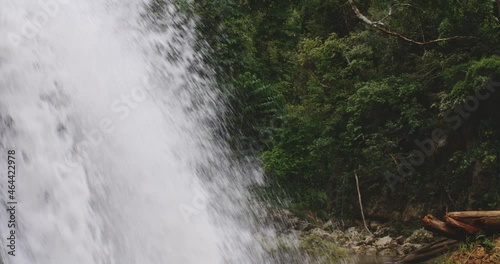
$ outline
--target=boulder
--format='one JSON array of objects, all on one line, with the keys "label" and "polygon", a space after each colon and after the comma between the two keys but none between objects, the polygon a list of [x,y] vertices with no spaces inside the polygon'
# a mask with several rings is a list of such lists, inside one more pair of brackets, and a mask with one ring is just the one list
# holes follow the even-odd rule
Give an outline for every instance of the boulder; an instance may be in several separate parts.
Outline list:
[{"label": "boulder", "polygon": [[356,227],[350,227],[346,232],[346,236],[352,241],[359,241],[364,239],[363,237],[358,231]]},{"label": "boulder", "polygon": [[406,243],[419,244],[424,243],[428,243],[432,242],[433,238],[433,234],[430,232],[422,228],[414,231],[411,236],[407,238],[404,242]]},{"label": "boulder", "polygon": [[376,246],[382,248],[389,246],[393,240],[392,239],[391,237],[387,236],[384,237],[379,239],[375,242],[375,244]]}]

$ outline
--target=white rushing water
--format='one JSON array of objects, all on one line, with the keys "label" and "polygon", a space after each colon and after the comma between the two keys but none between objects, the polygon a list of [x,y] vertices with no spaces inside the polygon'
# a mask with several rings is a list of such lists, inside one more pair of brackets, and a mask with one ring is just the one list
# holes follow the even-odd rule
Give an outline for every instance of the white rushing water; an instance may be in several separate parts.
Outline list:
[{"label": "white rushing water", "polygon": [[221,104],[209,80],[202,79],[192,68],[200,67],[200,56],[194,51],[193,22],[180,16],[172,4],[166,3],[163,9],[156,8],[158,17],[144,16],[152,13],[146,0],[0,0],[0,194],[3,206],[8,207],[7,150],[15,150],[16,171],[15,194],[16,208],[15,257],[9,255],[9,214],[0,214],[0,252],[5,263],[34,264],[80,264],[105,263],[116,264],[263,263],[268,261],[255,239],[249,222],[244,221],[246,213],[237,209],[245,204],[245,185],[254,180],[240,174],[244,169],[231,167],[223,144],[212,137],[212,128]]}]

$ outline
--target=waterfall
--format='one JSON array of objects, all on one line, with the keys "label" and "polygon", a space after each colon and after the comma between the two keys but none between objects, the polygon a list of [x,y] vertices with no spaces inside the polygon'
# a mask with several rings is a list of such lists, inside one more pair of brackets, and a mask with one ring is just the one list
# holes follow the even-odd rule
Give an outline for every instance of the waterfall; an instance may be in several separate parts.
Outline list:
[{"label": "waterfall", "polygon": [[[256,226],[251,220],[246,186],[261,179],[255,168],[243,167],[232,161],[225,143],[214,135],[214,127],[221,126],[219,119],[224,110],[223,97],[218,93],[209,77],[211,70],[203,66],[194,35],[195,19],[181,14],[173,3],[159,1],[127,0],[0,0],[0,194],[3,208],[9,208],[15,200],[15,229],[8,226],[11,215],[4,210],[0,217],[0,251],[4,263],[35,264],[152,264],[271,263],[254,234]],[[15,197],[9,197],[8,167],[10,158],[15,161]],[[8,247],[12,229],[15,233],[15,251]]]}]

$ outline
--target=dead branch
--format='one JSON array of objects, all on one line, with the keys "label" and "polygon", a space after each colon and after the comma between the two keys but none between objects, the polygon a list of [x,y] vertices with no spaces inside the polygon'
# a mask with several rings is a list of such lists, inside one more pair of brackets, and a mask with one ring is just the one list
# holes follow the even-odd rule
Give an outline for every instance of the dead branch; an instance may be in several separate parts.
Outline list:
[{"label": "dead branch", "polygon": [[407,255],[397,260],[402,263],[418,263],[423,262],[443,254],[447,252],[451,249],[459,244],[460,242],[456,240],[445,238],[443,238],[429,245]]},{"label": "dead branch", "polygon": [[376,22],[376,23],[380,23],[389,17],[393,15],[392,14],[395,8],[402,7],[413,7],[412,5],[408,4],[396,4],[392,5],[389,9],[389,10],[388,14],[381,19]]},{"label": "dead branch", "polygon": [[453,40],[458,39],[466,39],[477,38],[473,36],[456,36],[444,38],[441,38],[429,41],[418,41],[399,33],[386,28],[385,24],[381,22],[383,19],[379,21],[372,21],[362,14],[358,7],[354,2],[354,0],[348,0],[353,10],[357,17],[365,23],[372,27],[385,33],[390,35],[395,36],[409,42],[420,45],[424,45]]},{"label": "dead branch", "polygon": [[357,188],[359,201],[360,208],[363,221],[365,228],[371,235],[373,235],[371,231],[369,229],[366,223],[365,217],[364,215],[364,211],[363,209],[361,196],[359,184],[359,180],[357,174],[358,173],[354,173],[356,181]]}]

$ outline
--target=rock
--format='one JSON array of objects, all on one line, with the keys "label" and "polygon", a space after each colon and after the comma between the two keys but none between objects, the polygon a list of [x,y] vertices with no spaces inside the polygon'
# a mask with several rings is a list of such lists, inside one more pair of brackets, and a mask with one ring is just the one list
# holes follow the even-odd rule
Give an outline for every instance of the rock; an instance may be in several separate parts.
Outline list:
[{"label": "rock", "polygon": [[355,245],[358,246],[365,245],[365,244],[364,240],[359,241],[355,242]]},{"label": "rock", "polygon": [[346,232],[347,234],[360,233],[358,232],[356,227],[351,227],[347,229]]},{"label": "rock", "polygon": [[360,254],[366,254],[367,249],[366,246],[359,246],[355,251],[355,253]]},{"label": "rock", "polygon": [[364,241],[365,244],[368,245],[372,245],[375,241],[375,237],[372,235],[370,235],[366,237]]},{"label": "rock", "polygon": [[382,237],[386,236],[390,233],[390,229],[386,227],[381,226],[380,225],[374,233],[375,236],[378,237]]},{"label": "rock", "polygon": [[397,255],[402,256],[406,255],[406,253],[404,252],[402,247],[400,246],[396,248]]},{"label": "rock", "polygon": [[332,232],[333,231],[336,229],[334,225],[332,220],[331,219],[327,221],[322,227],[323,230],[324,228],[324,230]]},{"label": "rock", "polygon": [[279,232],[284,232],[284,233],[288,232],[292,230],[300,230],[300,227],[304,225],[304,221],[301,220],[288,210],[282,209],[271,209],[266,212],[265,221],[270,224],[274,225]]},{"label": "rock", "polygon": [[398,254],[392,250],[394,249],[386,248],[388,249],[384,249],[378,252],[378,255],[383,256],[394,256]]},{"label": "rock", "polygon": [[418,244],[405,243],[402,247],[402,251],[406,254],[410,253],[422,247],[422,245]]},{"label": "rock", "polygon": [[348,241],[342,246],[347,249],[351,249],[356,246],[352,243]]},{"label": "rock", "polygon": [[344,232],[343,232],[339,230],[335,230],[329,234],[331,235],[331,236],[336,239],[337,238],[345,237],[345,236]]},{"label": "rock", "polygon": [[433,237],[432,233],[422,228],[414,231],[411,236],[407,238],[404,242],[407,243],[417,244],[424,243],[428,243],[432,242]]},{"label": "rock", "polygon": [[308,231],[312,230],[316,228],[317,227],[312,224],[308,222],[302,222],[299,226],[299,230],[307,232]]},{"label": "rock", "polygon": [[375,242],[375,245],[381,248],[389,246],[392,241],[392,238],[388,236],[384,236],[386,237],[381,238]]},{"label": "rock", "polygon": [[312,235],[314,235],[322,239],[332,242],[336,242],[334,237],[331,234],[324,230],[319,228],[315,228],[310,231],[311,236]]},{"label": "rock", "polygon": [[400,236],[394,239],[397,244],[403,244],[405,240],[406,239],[402,236]]},{"label": "rock", "polygon": [[378,222],[376,221],[371,221],[369,225],[369,228],[372,230],[377,230],[378,227],[382,225]]},{"label": "rock", "polygon": [[346,243],[347,239],[342,231],[338,230],[336,230],[331,233],[330,234],[330,235],[335,242],[339,245],[344,245]]},{"label": "rock", "polygon": [[363,240],[363,236],[358,232],[356,227],[350,227],[346,232],[346,236],[352,241],[356,241]]},{"label": "rock", "polygon": [[366,251],[366,254],[369,255],[376,255],[378,251],[377,248],[373,247],[368,247]]}]

